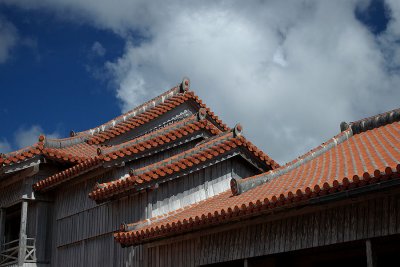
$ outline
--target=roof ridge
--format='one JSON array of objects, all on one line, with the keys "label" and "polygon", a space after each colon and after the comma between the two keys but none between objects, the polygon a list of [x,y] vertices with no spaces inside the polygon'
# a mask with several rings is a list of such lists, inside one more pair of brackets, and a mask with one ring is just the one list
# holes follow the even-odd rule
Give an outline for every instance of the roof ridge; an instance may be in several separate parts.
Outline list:
[{"label": "roof ridge", "polygon": [[233,195],[238,195],[267,182],[284,174],[310,161],[333,148],[338,145],[342,143],[353,135],[350,129],[347,129],[315,148],[302,155],[288,163],[276,169],[245,179],[238,179],[232,178],[230,183],[231,189]]},{"label": "roof ridge", "polygon": [[182,126],[185,126],[195,122],[198,121],[205,119],[205,117],[201,117],[200,113],[205,112],[205,110],[204,109],[200,109],[198,113],[193,114],[183,119],[171,124],[164,127],[137,137],[131,140],[121,143],[117,145],[114,145],[106,149],[107,153],[115,152],[116,151],[134,144],[137,144],[144,141],[149,140],[156,136],[161,132],[166,132],[177,129]]},{"label": "roof ridge", "polygon": [[380,114],[356,121],[349,124],[345,122],[340,123],[341,132],[322,144],[279,168],[274,170],[245,179],[239,179],[231,178],[231,190],[233,195],[238,195],[284,174],[308,162],[324,153],[348,139],[352,136],[372,129],[380,127],[393,122],[400,121],[400,108]]},{"label": "roof ridge", "polygon": [[398,121],[400,121],[400,108],[399,108],[392,110],[379,114],[372,116],[353,122],[348,123],[344,122],[343,121],[340,125],[341,132],[349,128],[351,128],[352,131],[354,135],[357,134],[370,130]]},{"label": "roof ridge", "polygon": [[182,92],[188,91],[190,83],[189,79],[184,78],[182,82],[172,88],[149,100],[118,116],[98,126],[88,130],[79,133],[85,133],[93,135],[93,134],[97,129],[99,133],[101,129],[103,131],[106,129],[111,128],[122,122],[124,122],[128,119],[143,113],[147,110],[156,106],[157,104],[162,103],[166,100]]},{"label": "roof ridge", "polygon": [[127,119],[125,123],[121,123],[112,128],[108,128],[103,131],[96,131],[91,137],[88,141],[88,143],[94,143],[98,144],[102,143],[119,135],[123,134],[148,122],[162,115],[189,100],[193,100],[201,108],[205,108],[207,115],[214,121],[216,126],[223,130],[229,130],[229,128],[211,111],[193,91],[185,91],[185,94],[178,94],[174,96],[162,103],[157,106],[153,107],[142,113],[134,117]]},{"label": "roof ridge", "polygon": [[90,137],[91,136],[85,133],[78,133],[80,134],[75,134],[74,136],[63,138],[54,138],[50,139],[46,137],[44,141],[44,146],[50,148],[64,148],[76,145],[87,141]]}]

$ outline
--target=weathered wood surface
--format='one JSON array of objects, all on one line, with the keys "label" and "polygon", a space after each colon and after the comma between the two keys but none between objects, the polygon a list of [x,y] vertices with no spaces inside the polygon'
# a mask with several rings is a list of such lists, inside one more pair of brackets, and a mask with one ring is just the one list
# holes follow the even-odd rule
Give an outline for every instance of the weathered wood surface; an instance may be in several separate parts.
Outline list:
[{"label": "weathered wood surface", "polygon": [[18,262],[18,266],[23,266],[25,259],[26,252],[27,238],[26,232],[27,222],[28,203],[25,199],[22,203],[21,212],[21,219],[19,237],[19,243]]},{"label": "weathered wood surface", "polygon": [[[131,223],[172,211],[200,201],[219,193],[229,188],[229,182],[232,176],[247,175],[253,174],[254,170],[250,169],[234,158],[230,158],[216,164],[170,181],[160,184],[158,188],[153,190],[147,190],[98,205],[88,198],[88,193],[92,190],[95,183],[110,180],[115,173],[110,172],[98,177],[65,186],[57,192],[54,207],[55,214],[54,221],[53,243],[56,248],[53,251],[52,263],[55,262],[57,266],[81,266],[77,262],[65,263],[65,259],[72,257],[77,260],[85,262],[85,266],[142,266],[145,255],[141,247],[133,248],[122,248],[112,239],[112,233],[117,230],[122,222]],[[168,248],[155,251],[149,250],[148,252],[162,258],[162,253],[168,253]],[[186,242],[181,257],[185,257],[193,251],[192,245],[186,247]],[[113,259],[111,263],[102,258],[104,250],[113,252],[107,253]],[[92,262],[87,262],[86,255],[90,255]],[[154,260],[151,264],[157,264]]]},{"label": "weathered wood surface", "polygon": [[23,192],[23,181],[21,180],[17,182],[7,186],[1,189],[0,194],[1,194],[0,201],[0,207],[8,207],[17,203],[21,200]]},{"label": "weathered wood surface", "polygon": [[[178,261],[182,261],[182,266],[196,266],[279,253],[358,240],[362,240],[387,235],[400,234],[400,195],[389,195],[374,199],[370,199],[362,202],[343,205],[321,209],[290,216],[290,211],[281,218],[277,215],[269,215],[263,219],[267,222],[255,224],[248,224],[244,221],[241,223],[242,227],[236,227],[218,232],[218,228],[213,229],[216,233],[210,234],[208,229],[195,234],[163,240],[149,244],[149,266],[179,266]],[[177,260],[171,262],[170,257]]]}]

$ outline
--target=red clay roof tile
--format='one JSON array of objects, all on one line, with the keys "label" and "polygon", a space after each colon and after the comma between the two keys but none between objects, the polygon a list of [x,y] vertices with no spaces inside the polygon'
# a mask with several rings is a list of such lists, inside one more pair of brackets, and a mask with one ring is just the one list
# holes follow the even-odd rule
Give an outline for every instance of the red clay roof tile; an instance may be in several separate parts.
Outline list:
[{"label": "red clay roof tile", "polygon": [[[101,148],[86,144],[84,143],[73,146],[79,151],[79,147],[86,147],[95,148],[101,152],[98,157],[100,161],[98,162],[110,161],[129,156],[133,153],[139,153],[157,146],[170,142],[173,139],[166,139],[166,141],[161,144],[154,142],[155,139],[162,138],[166,135],[174,136],[176,141],[176,136],[178,129],[186,129],[196,125],[198,130],[204,130],[214,135],[221,132],[212,123],[204,119],[199,122],[197,118],[197,113],[183,120],[179,121],[160,129],[119,145],[110,147],[103,147]],[[44,179],[50,182],[38,184],[41,182],[36,183],[33,187],[35,191],[43,191],[48,189],[53,183],[50,181],[57,181],[58,184],[69,180],[76,176],[68,175],[63,175],[63,180],[53,180],[54,175]],[[64,154],[60,154],[57,149],[50,149],[47,155],[52,158],[60,157],[64,157]],[[97,158],[97,153],[93,151],[91,152],[96,155],[85,159],[83,158],[78,160],[78,162],[87,162],[94,158]],[[87,171],[83,166],[78,169],[82,172]],[[89,164],[87,168],[91,169],[93,166]]]},{"label": "red clay roof tile", "polygon": [[[114,234],[115,240],[125,246],[138,244],[144,241],[201,228],[210,225],[215,225],[239,216],[250,216],[262,213],[263,211],[289,204],[303,202],[309,199],[391,179],[400,179],[400,122],[393,123],[360,133],[351,137],[320,155],[282,175],[276,177],[239,195],[232,197],[232,192],[228,190],[218,195],[190,206],[179,212],[171,213],[152,219],[150,223],[126,232],[122,231]],[[288,164],[294,164],[306,157],[309,153]],[[266,173],[278,172],[287,165]],[[265,174],[261,174],[244,180],[249,181]]]},{"label": "red clay roof tile", "polygon": [[[158,179],[157,171],[166,173],[170,175],[181,170],[193,166],[193,164],[199,164],[220,155],[218,151],[221,146],[224,146],[224,153],[237,147],[236,143],[243,145],[243,148],[249,147],[256,148],[242,136],[234,137],[232,131],[229,131],[209,139],[193,148],[171,157],[164,160],[139,169],[135,170],[135,174],[119,180],[126,181],[124,180],[134,181],[129,188],[127,187],[114,187],[114,182],[105,183],[94,189],[89,195],[90,198],[97,201],[102,201],[119,194],[136,189],[134,185],[143,184],[144,181],[149,182]],[[280,166],[260,151],[258,154],[262,153],[264,158],[270,160],[264,162],[271,170]],[[188,159],[192,161],[192,163],[188,163]],[[192,160],[197,158],[199,160]]]}]

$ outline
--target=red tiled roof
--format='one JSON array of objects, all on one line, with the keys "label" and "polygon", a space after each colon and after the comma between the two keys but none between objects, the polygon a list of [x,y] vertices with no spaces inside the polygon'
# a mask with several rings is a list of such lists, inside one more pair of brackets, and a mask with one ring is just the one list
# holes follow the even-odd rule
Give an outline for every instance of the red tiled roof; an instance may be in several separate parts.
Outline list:
[{"label": "red tiled roof", "polygon": [[242,130],[236,130],[236,126],[234,131],[225,132],[215,137],[207,139],[204,143],[167,159],[136,170],[135,173],[126,178],[119,179],[119,180],[101,184],[89,194],[89,197],[97,201],[103,201],[119,194],[133,190],[143,185],[170,175],[212,159],[218,156],[240,147],[245,149],[252,153],[254,157],[265,163],[270,168],[277,168],[279,165],[242,136],[234,133]]},{"label": "red tiled roof", "polygon": [[2,155],[0,158],[0,169],[2,165],[5,166],[17,163],[30,159],[37,155],[43,155],[49,158],[62,162],[79,163],[83,161],[96,155],[97,146],[90,145],[86,143],[79,143],[71,145],[61,145],[58,147],[49,146],[49,143],[56,142],[61,142],[62,144],[63,139],[55,140],[48,140],[42,135],[41,135],[38,142],[33,145],[8,154]]},{"label": "red tiled roof", "polygon": [[[181,84],[165,92],[153,99],[116,118],[94,129],[78,133],[71,132],[71,137],[63,139],[43,140],[33,145],[5,155],[0,153],[0,167],[9,165],[29,159],[37,155],[43,155],[59,161],[74,163],[79,163],[83,161],[96,156],[96,152],[98,148],[97,144],[100,144],[114,137],[127,132],[154,119],[184,103],[191,100],[201,108],[205,108],[207,114],[216,124],[222,131],[230,130],[193,92],[189,90],[190,81],[185,78]],[[55,145],[48,145],[49,142]]]},{"label": "red tiled roof", "polygon": [[[149,240],[189,231],[212,225],[217,225],[229,220],[256,215],[278,207],[292,204],[307,203],[308,199],[330,194],[384,181],[388,179],[400,179],[400,123],[395,121],[390,123],[352,136],[318,156],[294,168],[287,172],[277,176],[239,195],[233,196],[230,190],[186,208],[177,213],[168,214],[164,216],[150,219],[148,223],[133,227],[135,230],[125,232],[121,231],[114,234],[115,239],[124,246],[137,244]],[[254,182],[261,176],[270,175],[274,172],[278,172],[288,167],[287,165],[266,173],[245,180],[249,183],[253,178]],[[337,138],[347,133],[343,132]],[[296,164],[297,160],[289,164]],[[307,158],[307,153],[302,159]]]},{"label": "red tiled roof", "polygon": [[199,105],[200,108],[205,108],[208,116],[214,120],[221,129],[225,131],[229,129],[192,91],[187,91],[183,93],[179,93],[168,99],[158,104],[144,112],[137,115],[129,118],[124,121],[117,124],[113,127],[108,128],[103,131],[98,132],[94,133],[92,137],[88,140],[89,144],[100,144],[115,137],[127,132],[156,118],[173,109],[189,100],[192,100]]},{"label": "red tiled roof", "polygon": [[[199,131],[204,130],[214,135],[219,134],[221,131],[210,122],[200,115],[199,114],[195,114],[181,121],[176,122],[170,125],[132,140],[113,147],[103,147],[99,149],[95,157],[87,160],[76,169],[75,166],[62,172],[58,173],[36,183],[33,187],[35,191],[43,191],[48,189],[73,178],[79,175],[79,172],[82,173],[94,168],[95,163],[97,167],[101,167],[101,163],[116,160],[120,158],[124,158],[136,154],[141,153],[149,149],[155,148],[165,144],[173,142],[180,139],[185,136]],[[198,113],[205,112],[202,108]]]}]

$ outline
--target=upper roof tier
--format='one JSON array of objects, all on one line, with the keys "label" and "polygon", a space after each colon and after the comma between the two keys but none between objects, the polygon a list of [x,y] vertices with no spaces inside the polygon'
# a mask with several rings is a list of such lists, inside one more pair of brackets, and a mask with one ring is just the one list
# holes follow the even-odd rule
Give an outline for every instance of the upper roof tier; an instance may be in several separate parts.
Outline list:
[{"label": "upper roof tier", "polygon": [[[43,157],[72,164],[82,163],[86,160],[92,159],[97,156],[98,148],[104,145],[112,148],[107,150],[117,150],[120,144],[145,134],[167,126],[190,115],[185,113],[175,117],[161,124],[156,124],[134,136],[129,136],[129,132],[146,127],[164,115],[184,104],[190,105],[195,111],[204,108],[205,117],[220,131],[225,131],[230,129],[202,102],[203,101],[190,90],[190,82],[186,77],[182,83],[139,106],[117,117],[110,121],[95,128],[77,133],[71,130],[71,136],[67,138],[57,139],[49,139],[42,135],[38,137],[38,142],[32,145],[7,154],[0,154],[0,173],[7,173],[16,171],[20,169],[18,164],[37,157]],[[110,143],[111,140],[116,139],[124,135],[128,136],[123,139],[119,139],[118,142]]]}]

